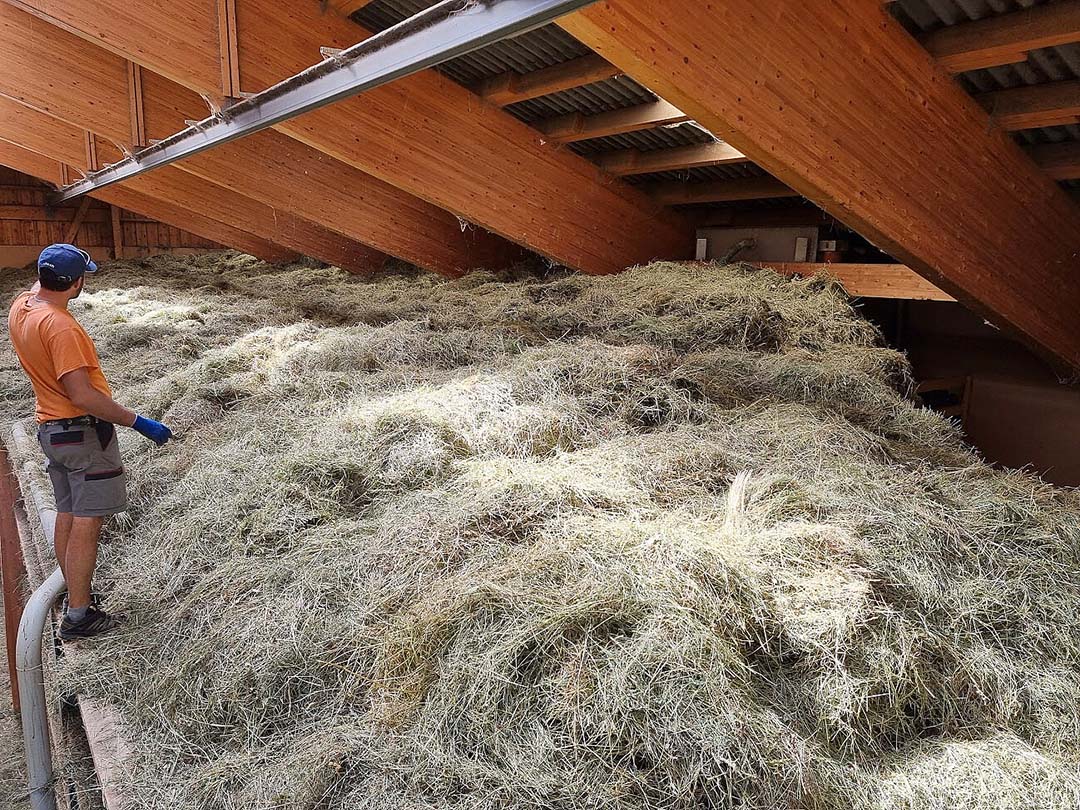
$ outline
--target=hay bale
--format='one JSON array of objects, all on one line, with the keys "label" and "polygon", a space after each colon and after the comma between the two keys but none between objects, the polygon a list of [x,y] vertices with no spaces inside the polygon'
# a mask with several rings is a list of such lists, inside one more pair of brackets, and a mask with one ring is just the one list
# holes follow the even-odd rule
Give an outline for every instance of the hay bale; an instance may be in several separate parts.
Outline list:
[{"label": "hay bale", "polygon": [[[79,307],[121,398],[184,429],[181,440],[158,451],[125,432],[133,508],[112,529],[118,540],[103,551],[102,584],[131,625],[94,643],[67,677],[119,709],[136,732],[131,787],[148,807],[398,808],[819,809],[1074,807],[1080,764],[1080,498],[1025,474],[994,471],[963,445],[955,425],[912,402],[910,370],[828,281],[788,279],[752,268],[656,263],[609,279],[527,271],[476,273],[452,283],[400,271],[365,280],[309,265],[278,269],[231,256],[118,263],[105,268]],[[27,388],[21,383],[0,400],[12,417],[25,415]]]}]

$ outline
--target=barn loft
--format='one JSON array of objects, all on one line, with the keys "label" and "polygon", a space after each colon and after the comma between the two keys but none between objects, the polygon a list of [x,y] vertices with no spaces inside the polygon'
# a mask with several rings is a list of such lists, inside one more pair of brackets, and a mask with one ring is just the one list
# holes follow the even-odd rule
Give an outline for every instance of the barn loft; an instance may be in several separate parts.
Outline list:
[{"label": "barn loft", "polygon": [[[46,243],[74,242],[107,265],[78,305],[118,391],[183,434],[158,452],[128,443],[134,507],[112,526],[97,578],[134,624],[93,650],[23,644],[52,708],[22,728],[39,764],[0,771],[12,807],[496,810],[1061,809],[1080,803],[1078,535],[1080,432],[1080,0],[695,0],[0,0],[0,268],[7,301],[34,278],[28,269]],[[51,595],[50,508],[35,447],[26,445],[30,391],[6,343],[0,369],[0,540],[13,706],[26,682],[16,643],[23,608],[51,628]],[[0,759],[11,746],[15,716],[0,713]],[[281,635],[261,626],[287,600]]]}]

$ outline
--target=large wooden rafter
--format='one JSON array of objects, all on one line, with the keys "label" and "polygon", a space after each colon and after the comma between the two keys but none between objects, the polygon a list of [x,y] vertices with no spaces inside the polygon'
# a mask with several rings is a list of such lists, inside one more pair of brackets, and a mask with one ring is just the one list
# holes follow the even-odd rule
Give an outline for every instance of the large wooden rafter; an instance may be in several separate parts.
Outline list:
[{"label": "large wooden rafter", "polygon": [[[92,196],[131,211],[271,262],[289,261],[296,258],[296,254],[268,241],[199,214],[159,200],[152,199],[126,188],[115,187],[96,192]],[[60,162],[0,138],[0,164],[55,185],[61,185],[64,180]]]},{"label": "large wooden rafter", "polygon": [[724,4],[683,0],[607,0],[559,20],[565,29],[751,158],[757,164],[1000,326],[1006,327],[1061,366],[1080,370],[1080,286],[1077,282],[1080,210],[943,70],[880,4],[841,0],[809,6],[795,0],[725,0]]},{"label": "large wooden rafter", "polygon": [[[233,228],[264,238],[289,249],[333,263],[355,272],[372,271],[382,264],[383,255],[291,215],[285,214],[172,167],[167,167],[154,175],[135,179],[126,187],[144,195],[188,210],[202,212]],[[24,106],[0,94],[0,137],[65,164],[86,170],[86,132],[77,126]],[[120,152],[108,142],[96,138],[96,151],[106,161],[118,159]]]},{"label": "large wooden rafter", "polygon": [[[614,272],[650,258],[687,256],[692,248],[692,227],[687,219],[659,207],[641,193],[603,173],[585,159],[545,143],[536,131],[441,75],[428,71],[280,124],[277,129],[306,144],[468,220],[573,267],[590,272]],[[216,37],[209,42],[204,29],[215,30],[205,2],[201,14],[193,0],[166,4],[162,0],[134,5],[125,0],[7,0],[203,94],[221,86]],[[235,0],[239,61],[245,90],[255,93],[315,63],[321,47],[343,48],[365,38],[369,32],[338,15],[321,13],[318,2],[280,3],[273,0]],[[187,48],[145,48],[148,26],[191,40]],[[191,59],[190,51],[204,49],[214,58]]]},{"label": "large wooden rafter", "polygon": [[[452,276],[475,266],[502,266],[518,258],[520,251],[502,239],[476,228],[463,231],[458,219],[447,212],[282,135],[268,131],[257,142],[228,144],[208,162],[197,158],[178,167],[287,213],[305,218],[333,232],[437,272]],[[92,43],[8,5],[0,4],[0,91],[78,125],[87,127],[118,144],[131,146],[132,130],[131,63]],[[147,138],[162,138],[183,127],[184,119],[205,117],[206,107],[199,95],[140,66],[138,87],[141,130]],[[208,165],[228,166],[228,177],[218,178]],[[37,60],[37,53],[57,54],[48,60]]]}]

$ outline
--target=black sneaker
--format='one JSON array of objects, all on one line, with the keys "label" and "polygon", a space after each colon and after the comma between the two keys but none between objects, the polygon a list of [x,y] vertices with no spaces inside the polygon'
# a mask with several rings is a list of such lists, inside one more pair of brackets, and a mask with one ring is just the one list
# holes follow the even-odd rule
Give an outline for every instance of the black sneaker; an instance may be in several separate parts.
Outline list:
[{"label": "black sneaker", "polygon": [[[98,608],[101,606],[103,595],[92,591],[91,594],[91,606]],[[60,611],[62,616],[66,614],[69,606],[68,597],[69,599],[68,592],[64,591],[61,603]]]},{"label": "black sneaker", "polygon": [[122,616],[109,614],[95,606],[91,605],[83,619],[77,622],[71,621],[66,612],[62,620],[58,634],[62,641],[69,641],[88,638],[102,634],[118,626],[123,620]]}]

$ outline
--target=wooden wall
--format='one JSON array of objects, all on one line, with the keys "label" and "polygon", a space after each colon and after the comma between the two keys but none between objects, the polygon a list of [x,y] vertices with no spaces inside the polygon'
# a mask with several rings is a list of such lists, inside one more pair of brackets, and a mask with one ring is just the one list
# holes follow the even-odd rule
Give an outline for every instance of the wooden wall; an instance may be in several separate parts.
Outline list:
[{"label": "wooden wall", "polygon": [[1060,384],[1054,370],[1031,352],[959,304],[929,301],[862,301],[862,311],[880,324],[892,345],[907,352],[918,380],[968,378],[969,384],[965,438],[991,462],[1008,468],[1027,468],[1043,476],[1047,481],[1064,486],[1080,486],[1080,386]]},{"label": "wooden wall", "polygon": [[[77,216],[81,203],[74,201],[55,207],[46,207],[50,187],[36,179],[0,165],[0,266],[21,266],[34,262],[43,247],[51,243],[67,241],[73,221]],[[166,252],[185,253],[221,249],[220,245],[163,223],[120,209],[118,213],[120,226],[120,258],[133,258]],[[96,200],[91,200],[73,242],[89,252],[97,260],[116,257],[113,229],[113,212],[111,206]]]}]

